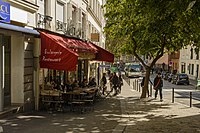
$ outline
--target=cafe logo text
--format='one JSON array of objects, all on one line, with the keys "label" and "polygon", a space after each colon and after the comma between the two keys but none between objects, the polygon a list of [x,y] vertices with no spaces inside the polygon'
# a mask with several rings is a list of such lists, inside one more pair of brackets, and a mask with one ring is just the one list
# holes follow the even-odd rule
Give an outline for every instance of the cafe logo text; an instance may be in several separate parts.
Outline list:
[{"label": "cafe logo text", "polygon": [[10,4],[6,2],[4,2],[0,0],[0,22],[4,22],[9,23],[10,21]]},{"label": "cafe logo text", "polygon": [[[60,56],[58,56],[62,54],[62,52],[60,51],[54,51],[50,49],[49,50],[45,49],[44,52],[44,56],[42,58],[43,61],[50,62],[60,62],[61,60]],[[55,58],[57,56],[60,58]]]}]

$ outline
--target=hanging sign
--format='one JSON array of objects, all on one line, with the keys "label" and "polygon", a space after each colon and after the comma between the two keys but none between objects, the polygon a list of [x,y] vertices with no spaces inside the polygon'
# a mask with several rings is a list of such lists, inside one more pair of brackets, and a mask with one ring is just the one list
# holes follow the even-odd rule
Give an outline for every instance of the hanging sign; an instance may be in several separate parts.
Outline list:
[{"label": "hanging sign", "polygon": [[4,2],[0,0],[0,22],[3,22],[10,23],[10,4],[6,2]]}]

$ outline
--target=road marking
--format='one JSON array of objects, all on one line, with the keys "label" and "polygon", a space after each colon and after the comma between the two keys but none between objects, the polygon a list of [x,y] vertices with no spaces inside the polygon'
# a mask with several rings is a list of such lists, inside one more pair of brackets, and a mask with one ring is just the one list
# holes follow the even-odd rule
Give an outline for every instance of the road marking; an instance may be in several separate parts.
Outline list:
[{"label": "road marking", "polygon": [[[182,90],[176,89],[173,91],[178,92],[188,92],[192,91],[193,92],[198,92],[194,90]],[[167,92],[169,91],[172,91],[172,89],[164,89],[162,90]]]},{"label": "road marking", "polygon": [[0,126],[0,133],[3,133],[3,128],[4,127]]}]

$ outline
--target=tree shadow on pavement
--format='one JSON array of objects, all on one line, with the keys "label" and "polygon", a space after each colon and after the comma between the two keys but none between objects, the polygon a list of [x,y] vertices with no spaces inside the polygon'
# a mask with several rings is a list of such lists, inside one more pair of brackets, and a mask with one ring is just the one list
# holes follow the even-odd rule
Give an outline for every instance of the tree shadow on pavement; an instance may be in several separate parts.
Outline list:
[{"label": "tree shadow on pavement", "polygon": [[177,105],[165,102],[159,102],[159,100],[152,100],[142,101],[133,97],[130,97],[126,99],[125,106],[124,119],[126,119],[126,123],[124,122],[120,123],[121,126],[122,124],[125,128],[124,132],[127,133],[147,133],[145,132],[151,133],[160,132],[164,133],[175,132],[182,132],[186,133],[195,132],[200,132],[200,129],[198,125],[200,124],[199,120],[200,118],[199,112],[200,110],[190,111],[193,109],[186,107],[184,107],[180,105]]},{"label": "tree shadow on pavement", "polygon": [[35,112],[27,114],[20,114],[16,116],[4,119],[5,120],[0,120],[0,125],[3,127],[4,131],[3,133],[67,133],[94,132],[112,132],[113,129],[118,125],[118,121],[121,117],[121,113],[120,100],[113,98],[109,99],[107,99],[99,101],[94,105],[94,111],[90,111],[83,113],[74,112],[56,113],[50,114],[47,112]]},{"label": "tree shadow on pavement", "polygon": [[57,113],[50,114],[46,112],[35,112],[27,114],[20,114],[16,116],[0,120],[0,126],[2,126],[4,130],[4,133],[79,133],[83,132],[98,133],[111,133],[115,130],[116,131],[120,126],[120,132],[129,133],[149,133],[162,132],[166,133],[173,132],[200,132],[199,125],[200,115],[196,115],[198,111],[191,111],[191,108],[183,108],[183,106],[178,107],[166,102],[158,102],[158,100],[152,100],[142,101],[135,97],[130,97],[126,98],[118,96],[119,97],[115,97],[106,99],[96,102],[94,106],[94,111],[89,111],[82,114],[73,112]]}]

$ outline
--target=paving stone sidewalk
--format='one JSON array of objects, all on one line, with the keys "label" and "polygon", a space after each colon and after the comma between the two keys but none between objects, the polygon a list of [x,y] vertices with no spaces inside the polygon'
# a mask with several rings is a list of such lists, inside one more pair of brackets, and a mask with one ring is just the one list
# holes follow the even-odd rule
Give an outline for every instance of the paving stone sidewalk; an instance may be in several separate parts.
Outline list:
[{"label": "paving stone sidewalk", "polygon": [[134,90],[125,82],[124,87],[123,89],[127,89],[125,90],[118,96],[120,96],[126,99],[122,100],[121,101],[121,105],[122,113],[121,122],[119,122],[118,126],[115,128],[114,133],[122,133],[120,132],[129,133],[196,133],[200,132],[200,109],[193,107],[191,108],[182,104],[176,103],[171,103],[170,101],[166,100],[162,102],[159,101],[159,99],[155,100],[152,98],[148,98],[140,100],[139,97],[140,97],[140,93]]},{"label": "paving stone sidewalk", "polygon": [[46,112],[34,112],[27,114],[19,114],[15,116],[11,116],[0,120],[0,132],[5,133],[180,133],[196,133],[200,132],[200,110],[194,107],[190,108],[181,104],[176,103],[172,103],[165,99],[162,103],[158,100],[154,100],[153,98],[149,98],[141,100],[139,99],[140,93],[134,90],[124,81],[124,86],[123,86],[121,94],[117,96],[105,98],[105,99],[98,102],[95,105],[94,111],[88,112],[81,114],[72,112],[58,113],[54,113],[50,114]]}]

